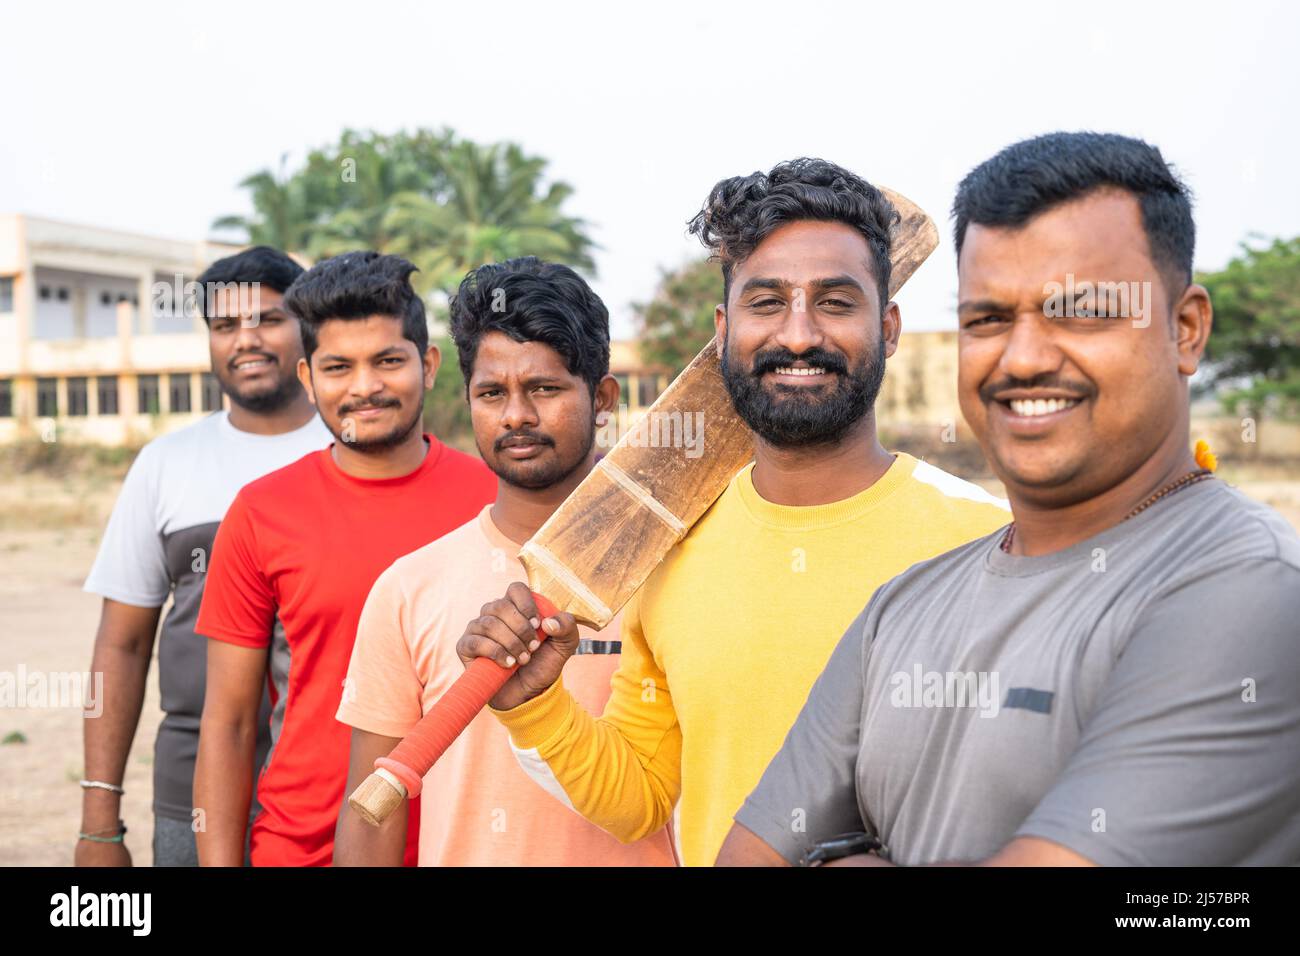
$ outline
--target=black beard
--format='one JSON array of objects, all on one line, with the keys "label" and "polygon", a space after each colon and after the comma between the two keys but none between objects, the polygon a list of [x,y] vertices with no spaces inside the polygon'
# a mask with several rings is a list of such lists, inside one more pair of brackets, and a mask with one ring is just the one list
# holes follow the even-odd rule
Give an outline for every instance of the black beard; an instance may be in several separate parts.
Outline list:
[{"label": "black beard", "polygon": [[[865,358],[851,370],[840,355],[820,349],[811,349],[798,356],[786,349],[769,349],[756,354],[750,371],[733,363],[728,341],[724,338],[723,375],[734,409],[749,428],[770,445],[783,448],[797,448],[837,444],[871,409],[880,391],[885,369],[885,350],[883,336],[873,360]],[[829,394],[818,396],[804,395],[802,387],[790,386],[781,399],[774,398],[762,384],[761,375],[774,368],[789,365],[801,360],[839,373],[838,381]]]},{"label": "black beard", "polygon": [[[553,486],[567,479],[585,463],[595,443],[595,432],[593,427],[589,434],[589,438],[579,455],[571,462],[566,462],[557,458],[539,470],[515,469],[519,465],[527,466],[532,463],[524,462],[518,463],[493,457],[494,464],[489,464],[490,468],[501,480],[514,487],[526,490],[542,490]],[[487,462],[487,458],[479,444],[480,456]]]},{"label": "black beard", "polygon": [[280,378],[275,388],[268,391],[257,392],[250,395],[241,395],[218,377],[218,383],[223,393],[229,397],[232,403],[251,413],[258,414],[267,414],[281,410],[296,399],[302,387],[295,374],[291,377]]},{"label": "black beard", "polygon": [[334,425],[321,416],[336,441],[355,451],[369,455],[380,455],[401,444],[422,422],[424,400],[422,396],[413,415],[407,423],[398,425],[387,434],[376,438],[364,440],[353,439],[349,441],[343,439],[341,431],[336,431]]}]

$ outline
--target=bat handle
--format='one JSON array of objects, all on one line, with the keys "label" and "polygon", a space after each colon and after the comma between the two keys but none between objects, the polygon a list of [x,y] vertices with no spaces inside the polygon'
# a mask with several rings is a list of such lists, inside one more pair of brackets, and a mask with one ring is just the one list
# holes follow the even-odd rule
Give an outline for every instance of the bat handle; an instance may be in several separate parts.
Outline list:
[{"label": "bat handle", "polygon": [[[375,761],[375,769],[349,797],[349,805],[368,823],[378,826],[406,799],[418,796],[421,790],[423,777],[474,718],[490,701],[520,666],[505,669],[488,658],[476,658],[390,754]],[[542,619],[559,613],[553,603],[534,591],[533,598]],[[539,626],[536,637],[542,642],[548,636]]]}]

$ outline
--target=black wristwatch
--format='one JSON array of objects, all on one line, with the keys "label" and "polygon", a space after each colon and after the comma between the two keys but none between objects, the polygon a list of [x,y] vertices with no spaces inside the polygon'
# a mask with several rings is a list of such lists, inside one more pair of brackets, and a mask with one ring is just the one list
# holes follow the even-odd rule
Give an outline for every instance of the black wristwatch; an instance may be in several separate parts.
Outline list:
[{"label": "black wristwatch", "polygon": [[882,855],[888,851],[877,837],[861,832],[854,832],[839,835],[815,844],[804,856],[800,862],[800,866],[817,866],[849,856],[876,851]]}]

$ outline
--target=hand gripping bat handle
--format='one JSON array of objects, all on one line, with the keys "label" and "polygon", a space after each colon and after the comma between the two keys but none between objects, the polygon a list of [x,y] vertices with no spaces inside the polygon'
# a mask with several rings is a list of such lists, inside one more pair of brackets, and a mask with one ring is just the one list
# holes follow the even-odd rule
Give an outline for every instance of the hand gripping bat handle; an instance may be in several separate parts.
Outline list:
[{"label": "hand gripping bat handle", "polygon": [[[368,823],[378,826],[406,799],[418,796],[422,786],[422,779],[447,749],[517,670],[519,665],[506,669],[489,658],[476,658],[390,754],[375,761],[375,771],[366,778],[349,797],[349,805]],[[541,619],[557,615],[557,609],[548,599],[534,592],[533,597]],[[543,642],[548,635],[539,626],[537,638]]]}]

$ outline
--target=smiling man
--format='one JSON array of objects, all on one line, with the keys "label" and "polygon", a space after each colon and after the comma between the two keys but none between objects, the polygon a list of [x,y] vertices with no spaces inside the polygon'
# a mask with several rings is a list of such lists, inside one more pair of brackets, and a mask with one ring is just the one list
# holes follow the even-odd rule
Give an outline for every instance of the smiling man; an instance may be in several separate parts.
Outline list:
[{"label": "smiling man", "polygon": [[912,564],[1007,523],[1003,504],[978,488],[904,454],[889,454],[877,440],[874,401],[900,333],[899,308],[888,300],[890,230],[897,213],[879,190],[853,173],[825,161],[804,159],[718,183],[691,227],[721,262],[725,300],[715,311],[718,346],[733,407],[755,433],[755,456],[623,609],[622,659],[602,718],[592,718],[559,680],[565,662],[581,642],[570,614],[543,622],[551,637],[531,657],[528,620],[537,614],[526,587],[517,583],[489,619],[471,623],[458,647],[464,661],[487,655],[503,665],[524,662],[493,702],[527,770],[553,794],[614,835],[628,842],[655,833],[675,814],[679,859],[687,865],[711,864],[738,807],[776,751],[836,641],[875,587]]},{"label": "smiling man", "polygon": [[[202,865],[240,865],[254,772],[259,700],[269,672],[275,707],[271,717],[273,749],[257,785],[262,811],[251,827],[251,856],[253,865],[325,865],[331,861],[334,829],[347,775],[349,733],[334,719],[364,600],[375,580],[393,561],[472,519],[494,495],[493,476],[480,462],[443,444],[420,428],[425,391],[432,387],[440,359],[438,348],[429,344],[424,305],[409,283],[413,265],[396,257],[361,251],[325,260],[296,280],[285,296],[285,306],[301,323],[303,351],[297,373],[336,442],[245,487],[235,500],[217,536],[196,632],[207,636],[209,685],[203,712],[194,789],[195,808],[202,815],[197,847]],[[414,863],[419,802],[413,801],[408,862]]]},{"label": "smiling man", "polygon": [[[144,446],[128,474],[84,588],[104,598],[91,671],[104,674],[104,713],[84,720],[85,772],[81,834],[75,852],[76,865],[130,865],[120,813],[121,783],[143,703],[150,660],[157,639],[162,720],[153,750],[153,863],[158,866],[197,865],[191,795],[206,674],[206,642],[193,631],[218,523],[242,485],[326,445],[329,438],[296,375],[303,349],[297,321],[283,310],[282,295],[304,270],[283,252],[260,245],[215,262],[196,280],[201,291],[195,302],[207,325],[212,371],[231,406]],[[262,731],[253,746],[259,762],[269,749],[269,732]],[[159,630],[160,611],[170,597],[172,602]]]},{"label": "smiling man", "polygon": [[[846,632],[785,743],[739,813],[719,863],[793,863],[883,844],[854,863],[1038,865],[1300,864],[1300,645],[1300,540],[1280,516],[1211,477],[1189,451],[1188,380],[1198,368],[1212,324],[1207,291],[1191,282],[1194,230],[1188,193],[1153,146],[1118,135],[1058,133],[1015,144],[974,170],[960,185],[954,208],[959,277],[959,391],[963,412],[1009,493],[1015,520],[1010,527],[917,566],[884,586]],[[1093,295],[1102,289],[1146,290],[1139,296]],[[858,840],[832,840],[846,831],[863,831]],[[806,826],[790,826],[797,807]],[[1080,300],[1059,301],[1072,288]]]},{"label": "smiling man", "polygon": [[[451,333],[456,342],[479,452],[497,477],[498,495],[471,522],[396,562],[375,584],[363,611],[338,719],[352,726],[350,793],[464,672],[454,649],[466,623],[524,573],[517,552],[596,464],[596,429],[616,406],[620,388],[609,372],[608,314],[602,302],[572,269],[529,257],[481,267],[468,275],[451,303]],[[626,846],[539,791],[513,758],[507,733],[490,714],[480,713],[427,774],[423,784],[419,863],[425,866],[599,866],[672,865],[674,857],[665,832]],[[610,677],[620,661],[618,619],[601,631],[582,630],[582,651],[566,672],[570,687],[586,710],[599,714],[610,694]],[[407,820],[395,813],[380,829],[366,824],[345,803],[339,821],[335,863],[394,866],[401,862]]]}]

